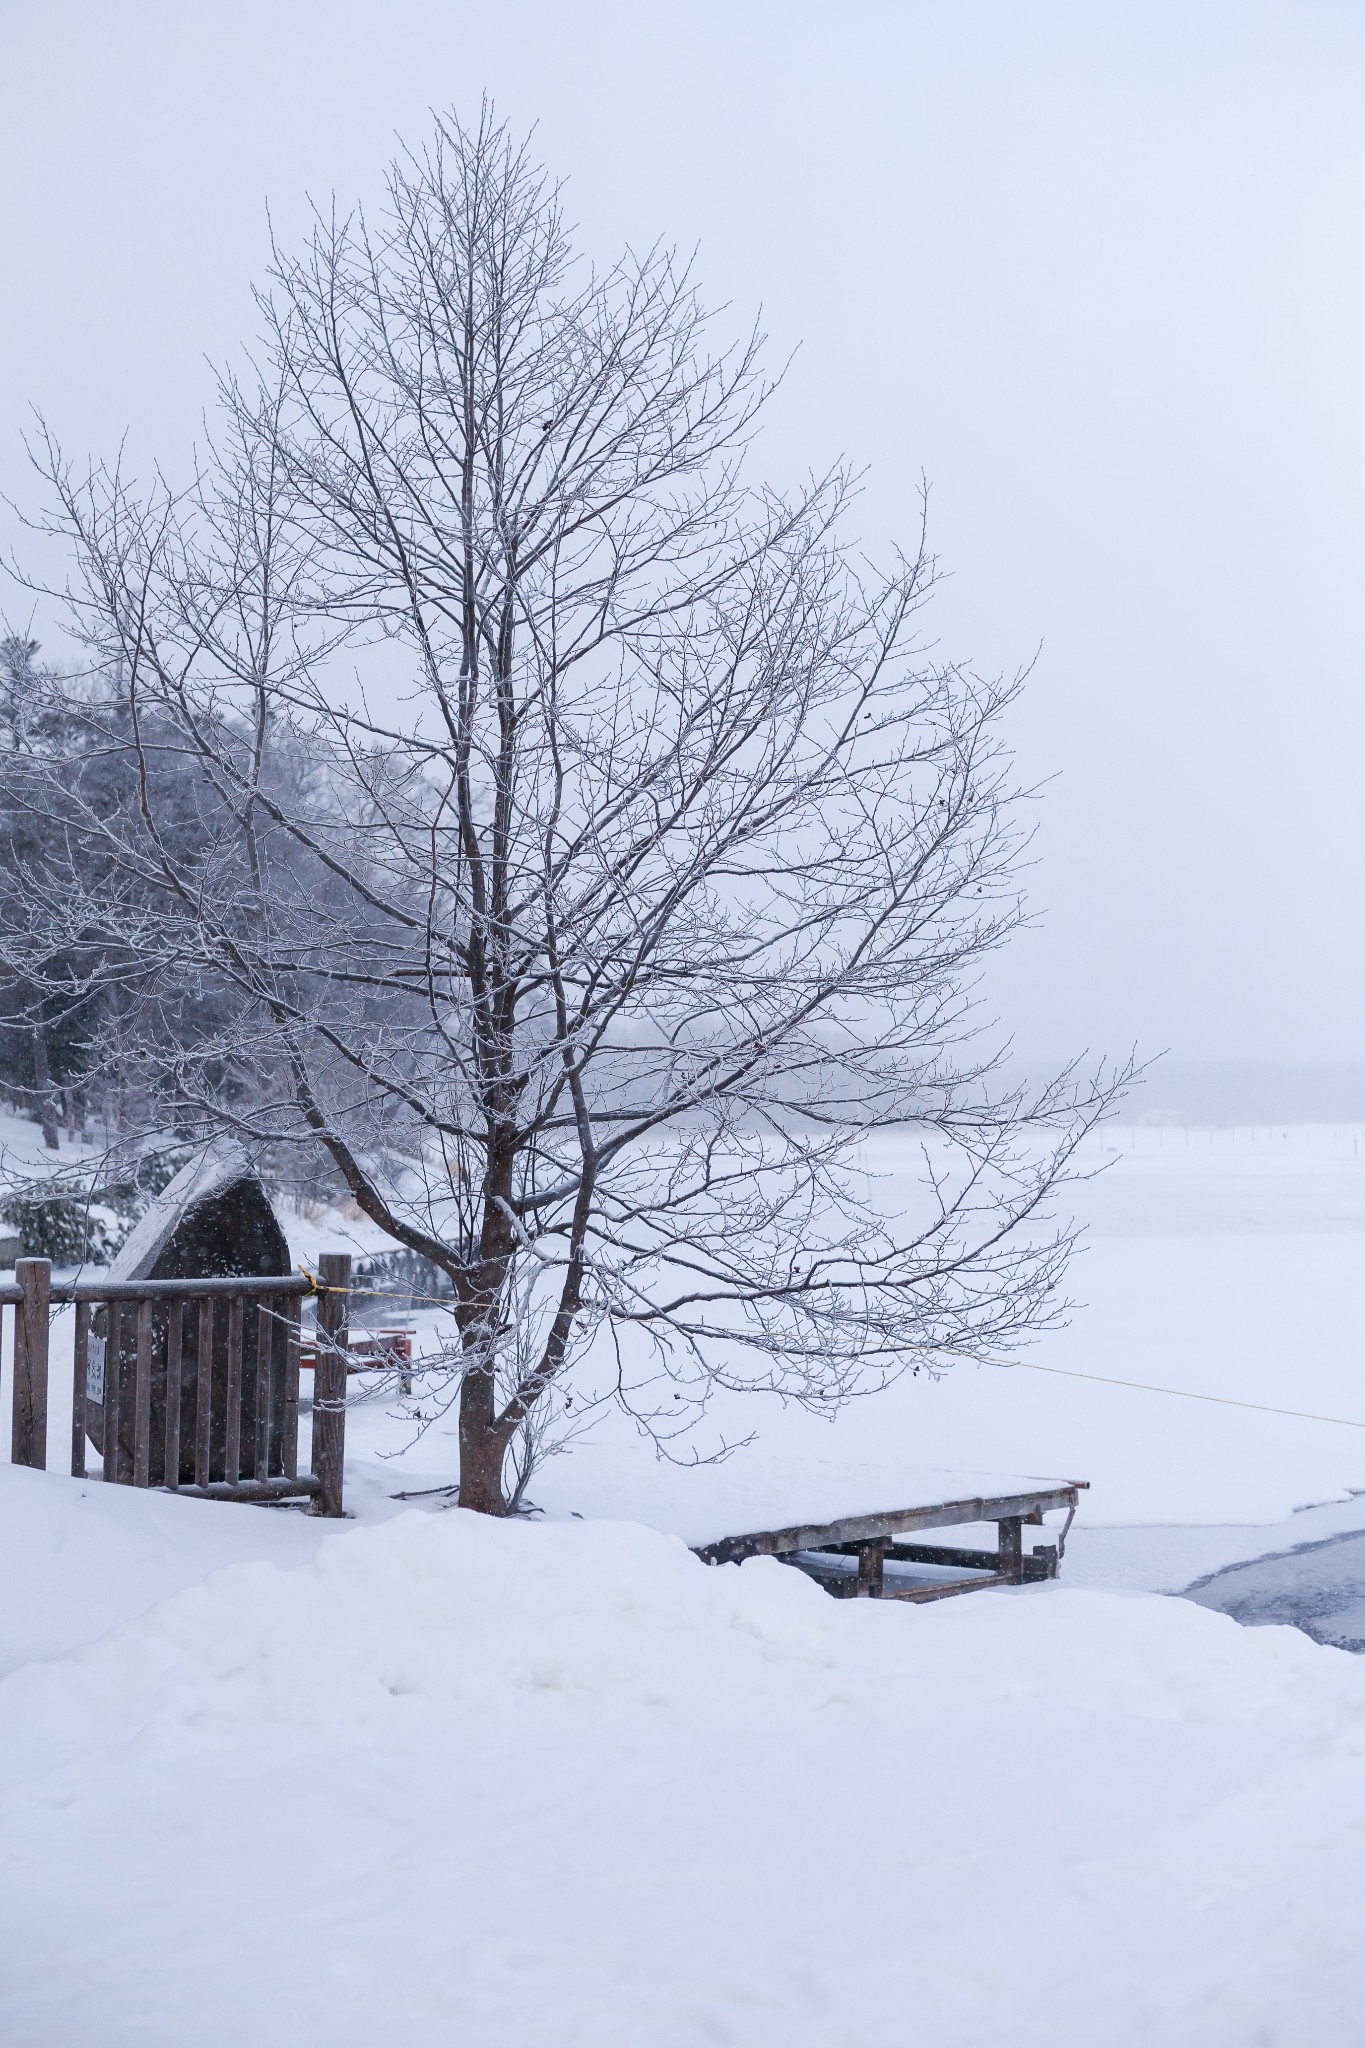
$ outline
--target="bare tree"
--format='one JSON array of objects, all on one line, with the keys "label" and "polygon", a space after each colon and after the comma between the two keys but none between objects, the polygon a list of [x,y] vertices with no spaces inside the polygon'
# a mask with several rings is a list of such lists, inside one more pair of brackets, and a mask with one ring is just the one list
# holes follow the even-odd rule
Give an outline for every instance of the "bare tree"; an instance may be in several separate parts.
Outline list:
[{"label": "bare tree", "polygon": [[[24,976],[3,984],[3,1014],[0,1018],[0,1075],[15,1096],[36,1114],[47,1150],[59,1150],[57,1099],[49,1057],[51,1025],[46,974],[34,983]],[[50,693],[53,674],[38,665],[39,644],[23,633],[7,632],[0,636],[0,744],[10,757],[24,754],[54,737],[42,729],[41,707]],[[30,818],[6,816],[0,807],[0,873],[10,888],[31,869],[41,850],[35,841]]]},{"label": "bare tree", "polygon": [[[147,768],[135,831],[71,811],[72,842],[91,831],[136,886],[138,959],[233,992],[232,1025],[175,1058],[179,1095],[252,1139],[321,1147],[361,1211],[447,1273],[454,1289],[463,1503],[502,1513],[509,1445],[595,1339],[614,1347],[620,1395],[662,1435],[674,1405],[723,1384],[829,1405],[911,1368],[1006,1352],[1055,1317],[1073,1232],[1047,1220],[1049,1198],[1117,1082],[1069,1072],[1034,1096],[1001,1085],[973,1038],[975,970],[1019,923],[1020,827],[998,725],[1015,689],[927,659],[915,636],[934,573],[922,549],[877,574],[839,538],[850,482],[838,472],[789,497],[745,483],[740,462],[764,397],[757,341],[717,353],[689,274],[659,249],[595,273],[570,248],[557,191],[487,113],[474,131],[444,119],[429,146],[392,166],[381,218],[320,216],[301,256],[275,255],[253,369],[224,379],[220,433],[190,491],[137,490],[117,469],[74,470],[49,439],[39,452],[77,568],[66,596],[93,658],[123,679]],[[924,1141],[923,1204],[898,1220],[877,1212],[859,1150],[878,1131]],[[159,812],[154,761],[190,762],[212,794],[212,845],[181,855]],[[130,944],[129,917],[86,893],[62,914]],[[221,1076],[251,1068],[254,1089],[226,1092]]]}]

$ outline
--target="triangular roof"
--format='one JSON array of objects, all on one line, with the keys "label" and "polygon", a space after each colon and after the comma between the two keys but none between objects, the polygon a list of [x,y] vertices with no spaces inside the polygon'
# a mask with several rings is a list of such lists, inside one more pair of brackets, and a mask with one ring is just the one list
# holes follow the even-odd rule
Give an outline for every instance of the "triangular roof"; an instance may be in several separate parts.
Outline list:
[{"label": "triangular roof", "polygon": [[201,1153],[178,1172],[140,1218],[108,1269],[108,1279],[117,1282],[132,1282],[149,1277],[170,1240],[192,1211],[242,1181],[258,1180],[246,1151],[232,1140],[212,1140]]}]

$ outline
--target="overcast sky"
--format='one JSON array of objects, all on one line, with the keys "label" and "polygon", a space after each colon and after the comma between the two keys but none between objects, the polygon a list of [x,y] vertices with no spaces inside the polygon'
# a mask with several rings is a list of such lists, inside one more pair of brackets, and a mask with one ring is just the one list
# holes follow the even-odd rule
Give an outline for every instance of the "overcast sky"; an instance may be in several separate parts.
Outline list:
[{"label": "overcast sky", "polygon": [[858,524],[871,547],[913,532],[918,474],[931,478],[933,541],[952,577],[935,610],[943,650],[1000,669],[1041,654],[1014,732],[1027,776],[1055,776],[1042,803],[1032,897],[1043,918],[999,979],[999,998],[1025,1050],[1164,1048],[1183,1060],[1352,1061],[1362,1056],[1365,442],[1365,11],[1356,0],[1083,0],[605,4],[605,0],[241,0],[168,4],[0,0],[0,278],[0,492],[30,497],[19,438],[29,404],[40,403],[73,448],[110,451],[126,428],[136,452],[180,465],[210,387],[206,364],[252,332],[249,284],[263,269],[266,200],[287,239],[306,193],[373,196],[395,132],[420,137],[433,102],[473,113],[484,90],[569,181],[569,210],[588,249],[609,257],[624,239],[695,243],[708,292],[746,321],[760,305],[776,359],[801,344],[758,456],[777,481],[843,452],[870,470]]}]

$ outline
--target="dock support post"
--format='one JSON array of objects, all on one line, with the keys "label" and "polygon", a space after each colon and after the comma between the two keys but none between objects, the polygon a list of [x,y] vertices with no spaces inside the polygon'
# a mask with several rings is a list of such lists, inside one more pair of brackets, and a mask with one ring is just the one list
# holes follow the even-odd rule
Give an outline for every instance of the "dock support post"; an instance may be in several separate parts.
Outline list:
[{"label": "dock support post", "polygon": [[998,1568],[1001,1579],[1008,1584],[1023,1584],[1022,1517],[1010,1517],[997,1523]]},{"label": "dock support post", "polygon": [[857,1564],[857,1597],[882,1597],[884,1589],[884,1572],[886,1540],[879,1540],[863,1544],[859,1549]]}]

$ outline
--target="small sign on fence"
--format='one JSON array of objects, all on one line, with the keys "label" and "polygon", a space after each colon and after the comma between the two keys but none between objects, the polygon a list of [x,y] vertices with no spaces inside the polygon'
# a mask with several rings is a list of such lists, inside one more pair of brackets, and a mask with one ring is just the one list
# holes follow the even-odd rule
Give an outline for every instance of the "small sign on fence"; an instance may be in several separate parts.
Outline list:
[{"label": "small sign on fence", "polygon": [[92,1406],[101,1406],[104,1398],[105,1357],[106,1342],[104,1337],[92,1334],[88,1339],[85,1378],[87,1413]]}]

